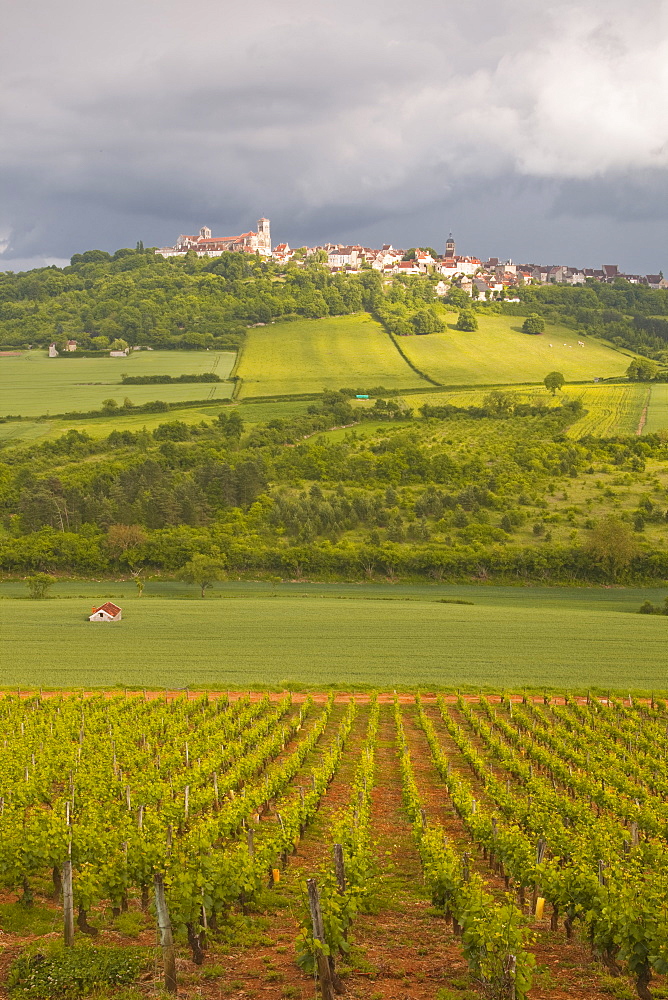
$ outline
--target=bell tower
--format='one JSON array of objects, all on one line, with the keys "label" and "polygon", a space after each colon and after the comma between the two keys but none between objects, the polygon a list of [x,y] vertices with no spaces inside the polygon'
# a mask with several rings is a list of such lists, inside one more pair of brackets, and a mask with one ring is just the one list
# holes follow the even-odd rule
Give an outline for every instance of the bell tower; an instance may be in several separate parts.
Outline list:
[{"label": "bell tower", "polygon": [[455,254],[455,241],[451,232],[448,236],[445,247],[445,253],[444,255],[446,259],[450,259],[454,258]]},{"label": "bell tower", "polygon": [[258,252],[270,255],[272,249],[271,245],[270,226],[270,220],[264,217],[259,219],[257,225],[258,241]]}]

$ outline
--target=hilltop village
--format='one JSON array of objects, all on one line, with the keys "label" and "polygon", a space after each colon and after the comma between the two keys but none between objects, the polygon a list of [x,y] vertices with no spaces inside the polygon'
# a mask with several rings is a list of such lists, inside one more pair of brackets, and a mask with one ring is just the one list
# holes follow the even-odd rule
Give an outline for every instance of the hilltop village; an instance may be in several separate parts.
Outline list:
[{"label": "hilltop village", "polygon": [[622,273],[617,265],[603,265],[601,269],[582,268],[568,265],[519,264],[494,257],[484,260],[475,256],[457,255],[454,237],[449,233],[442,256],[430,246],[403,250],[386,243],[379,249],[361,246],[326,243],[319,246],[292,248],[285,241],[272,248],[269,218],[258,219],[257,229],[236,236],[214,237],[209,227],[202,227],[197,235],[180,235],[173,246],[158,248],[155,252],[164,257],[184,256],[193,251],[200,257],[216,257],[228,251],[253,253],[283,263],[320,262],[332,272],[355,272],[370,268],[389,276],[430,274],[442,277],[434,289],[438,295],[445,295],[453,284],[475,299],[503,299],[512,301],[512,290],[524,284],[544,284],[583,285],[589,280],[611,284],[618,278],[656,290],[668,288],[668,282],[661,273],[643,275]]}]

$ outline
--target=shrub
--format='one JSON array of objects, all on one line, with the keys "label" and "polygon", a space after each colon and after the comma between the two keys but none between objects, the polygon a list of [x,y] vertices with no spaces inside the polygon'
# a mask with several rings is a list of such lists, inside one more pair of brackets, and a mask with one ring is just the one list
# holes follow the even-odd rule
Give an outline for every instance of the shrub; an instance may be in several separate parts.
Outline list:
[{"label": "shrub", "polygon": [[545,322],[543,318],[536,313],[530,313],[525,320],[522,327],[523,332],[530,334],[542,334],[545,328]]},{"label": "shrub", "polygon": [[30,598],[35,599],[42,599],[46,598],[48,590],[57,581],[54,576],[44,573],[37,573],[25,579],[29,592]]},{"label": "shrub", "polygon": [[456,326],[456,329],[467,332],[472,332],[478,330],[478,324],[477,319],[472,310],[465,309],[460,312]]},{"label": "shrub", "polygon": [[22,954],[10,967],[7,980],[8,991],[12,997],[59,998],[74,998],[83,997],[95,989],[127,985],[135,980],[147,963],[147,953],[135,948],[95,948],[88,945],[80,945],[75,948],[65,950],[61,945]]}]

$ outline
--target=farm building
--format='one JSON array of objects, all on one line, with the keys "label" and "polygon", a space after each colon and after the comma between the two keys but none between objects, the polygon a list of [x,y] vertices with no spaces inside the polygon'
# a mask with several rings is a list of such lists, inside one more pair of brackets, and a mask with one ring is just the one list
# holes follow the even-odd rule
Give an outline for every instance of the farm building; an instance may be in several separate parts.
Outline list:
[{"label": "farm building", "polygon": [[89,621],[120,621],[122,617],[122,612],[121,608],[110,602],[108,602],[97,608],[93,608],[93,612],[89,617]]}]

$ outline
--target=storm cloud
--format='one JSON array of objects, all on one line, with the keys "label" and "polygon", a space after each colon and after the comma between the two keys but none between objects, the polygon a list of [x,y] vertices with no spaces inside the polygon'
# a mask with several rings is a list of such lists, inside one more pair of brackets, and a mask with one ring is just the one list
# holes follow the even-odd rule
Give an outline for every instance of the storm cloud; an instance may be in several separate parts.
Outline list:
[{"label": "storm cloud", "polygon": [[248,230],[263,213],[271,218],[273,239],[297,244],[331,241],[441,246],[451,228],[462,252],[593,266],[615,261],[627,270],[655,271],[665,264],[668,169],[668,11],[662,0],[566,2],[549,8],[515,0],[427,0],[409,5],[403,0],[340,0],[335,4],[306,0],[259,0],[244,7],[226,0],[115,0],[24,1],[19,5],[5,1],[0,56],[0,269],[58,262],[86,248],[168,243],[206,223],[218,234]]}]

